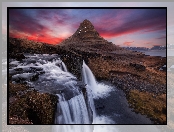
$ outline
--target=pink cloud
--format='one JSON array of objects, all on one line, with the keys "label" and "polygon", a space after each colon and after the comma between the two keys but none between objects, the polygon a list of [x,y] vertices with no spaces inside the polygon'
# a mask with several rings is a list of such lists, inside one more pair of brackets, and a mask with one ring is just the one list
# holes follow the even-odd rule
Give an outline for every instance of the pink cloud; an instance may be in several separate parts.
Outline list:
[{"label": "pink cloud", "polygon": [[127,41],[123,43],[125,46],[131,46],[132,43],[134,43],[134,41]]}]

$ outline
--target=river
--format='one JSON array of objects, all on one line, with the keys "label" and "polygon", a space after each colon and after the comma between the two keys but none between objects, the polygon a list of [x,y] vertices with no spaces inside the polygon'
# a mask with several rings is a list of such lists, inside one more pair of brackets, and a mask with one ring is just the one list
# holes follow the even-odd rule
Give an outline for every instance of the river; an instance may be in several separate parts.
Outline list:
[{"label": "river", "polygon": [[[42,54],[25,54],[26,59],[21,60],[23,61],[18,61],[14,59],[10,59],[9,64],[9,74],[11,74],[13,83],[21,83],[20,80],[25,81],[29,85],[33,87],[41,92],[46,92],[54,94],[59,96],[59,102],[57,105],[57,109],[56,113],[55,124],[154,124],[151,120],[145,116],[140,114],[135,114],[129,106],[123,91],[118,89],[109,82],[103,81],[97,82],[92,72],[87,65],[83,61],[82,75],[83,80],[79,80],[72,74],[68,70],[65,65],[61,60],[59,56],[55,54],[51,55],[46,54],[40,55]],[[87,94],[87,99],[85,100],[80,88],[78,84],[79,81],[81,81],[86,84]]]}]

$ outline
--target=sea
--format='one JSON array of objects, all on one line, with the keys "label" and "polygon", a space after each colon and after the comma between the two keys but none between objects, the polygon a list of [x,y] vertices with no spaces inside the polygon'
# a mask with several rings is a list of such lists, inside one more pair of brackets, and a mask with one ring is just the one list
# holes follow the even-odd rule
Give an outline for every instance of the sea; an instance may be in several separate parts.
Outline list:
[{"label": "sea", "polygon": [[[166,51],[167,50],[149,50],[147,51],[141,50],[138,51],[141,52],[145,54],[145,55],[156,56],[166,57],[166,55],[168,55]],[[174,57],[174,53],[171,52],[170,55],[172,53]]]}]

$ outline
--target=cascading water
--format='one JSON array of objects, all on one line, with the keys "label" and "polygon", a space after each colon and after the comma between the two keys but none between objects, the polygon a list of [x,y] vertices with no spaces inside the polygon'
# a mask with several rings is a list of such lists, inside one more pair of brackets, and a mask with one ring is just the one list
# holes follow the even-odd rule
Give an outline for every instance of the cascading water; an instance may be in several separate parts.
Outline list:
[{"label": "cascading water", "polygon": [[59,102],[57,104],[57,109],[55,121],[55,124],[90,124],[88,113],[84,98],[83,94],[79,94],[79,95],[74,97],[67,101],[65,99],[63,93],[61,96],[59,93],[58,98],[59,96]]},{"label": "cascading water", "polygon": [[[95,124],[96,114],[93,98],[99,95],[102,95],[100,91],[106,87],[101,87],[100,83],[96,83],[95,78],[88,66],[83,61],[82,75],[83,81],[86,85],[86,95],[88,96],[84,96],[80,88],[81,84],[80,82],[79,84],[77,78],[67,71],[66,65],[64,63],[59,57],[59,56],[55,54],[51,55],[43,54],[44,55],[38,54],[26,54],[26,59],[23,59],[23,61],[10,60],[10,67],[9,71],[12,76],[12,81],[17,82],[21,80],[21,78],[29,85],[37,90],[41,92],[46,92],[57,95],[59,99],[57,106],[57,110],[55,114],[55,124]],[[97,91],[97,94],[94,93]],[[84,88],[84,86],[81,87]]]},{"label": "cascading water", "polygon": [[83,60],[82,71],[82,79],[85,84],[87,84],[88,87],[89,85],[89,87],[92,91],[94,94],[96,92],[97,84],[94,76],[92,72],[88,66],[86,65],[84,61]]},{"label": "cascading water", "polygon": [[[63,122],[62,118],[66,118],[67,124],[85,124],[85,122],[87,123],[94,124],[95,122],[96,114],[93,97],[93,94],[97,85],[94,76],[89,68],[85,63],[83,60],[82,71],[82,77],[83,81],[86,85],[87,97],[87,101],[85,104],[85,100],[83,94],[81,94],[77,96],[74,97],[68,101],[65,101],[62,95],[58,95],[60,103],[58,103],[59,113],[64,111],[64,113],[59,116],[58,116],[56,120],[59,121],[56,123],[63,123],[62,120]],[[60,132],[58,131],[65,132],[90,132],[94,131],[98,132],[90,125],[84,126],[83,125],[79,126],[71,126],[67,125],[65,126],[53,126],[52,131],[53,132]],[[71,109],[73,111],[72,116],[70,113]],[[89,119],[92,114],[92,123],[91,120]],[[66,124],[65,121],[64,123]],[[87,108],[86,106],[87,104]],[[91,112],[92,110],[92,113]]]},{"label": "cascading water", "polygon": [[[96,117],[96,113],[94,104],[93,95],[94,90],[97,85],[94,76],[89,68],[85,63],[83,60],[82,73],[83,82],[86,84],[87,94],[87,99],[86,103],[83,94],[79,92],[79,95],[77,95],[68,100],[65,99],[64,94],[57,94],[58,98],[57,109],[55,121],[55,124],[90,124],[94,123]],[[62,66],[66,67],[64,63],[62,63]],[[77,88],[73,88],[76,89],[77,91]],[[91,118],[92,116],[92,120]]]},{"label": "cascading water", "polygon": [[61,62],[62,66],[62,70],[66,72],[68,72],[67,68],[63,61]]},{"label": "cascading water", "polygon": [[[95,123],[96,114],[96,110],[95,109],[93,97],[95,95],[93,95],[96,91],[95,89],[97,88],[97,84],[95,78],[93,74],[89,68],[85,63],[83,60],[82,71],[82,81],[86,84],[87,94],[87,105],[89,113],[93,115],[93,123]],[[92,113],[90,112],[92,111]],[[91,108],[91,111],[90,110]]]}]

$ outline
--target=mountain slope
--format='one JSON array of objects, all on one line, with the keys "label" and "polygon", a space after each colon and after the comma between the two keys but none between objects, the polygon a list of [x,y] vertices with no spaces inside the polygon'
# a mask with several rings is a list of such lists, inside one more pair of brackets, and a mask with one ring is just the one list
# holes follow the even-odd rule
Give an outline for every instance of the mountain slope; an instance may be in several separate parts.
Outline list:
[{"label": "mountain slope", "polygon": [[126,50],[122,48],[118,46],[117,46],[111,42],[109,42],[102,37],[100,35],[96,30],[93,25],[89,20],[85,19],[80,25],[79,27],[74,34],[60,43],[59,45],[65,47],[65,48],[76,47],[74,48],[84,50],[98,51],[98,50],[103,51],[107,51],[122,50]]}]

